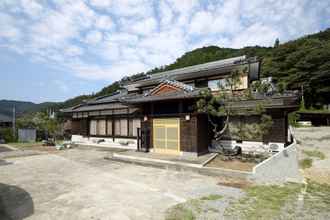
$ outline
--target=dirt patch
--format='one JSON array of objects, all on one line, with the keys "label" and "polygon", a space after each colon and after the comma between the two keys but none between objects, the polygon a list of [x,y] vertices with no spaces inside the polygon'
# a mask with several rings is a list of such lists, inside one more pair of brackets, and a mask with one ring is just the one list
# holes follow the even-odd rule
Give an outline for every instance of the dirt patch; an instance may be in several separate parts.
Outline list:
[{"label": "dirt patch", "polygon": [[330,171],[328,170],[322,169],[318,169],[311,167],[313,168],[311,168],[304,170],[304,174],[305,178],[310,179],[316,182],[323,184],[329,184],[330,180]]},{"label": "dirt patch", "polygon": [[251,162],[244,162],[240,160],[236,159],[230,160],[225,160],[225,161],[220,157],[218,156],[212,160],[212,161],[205,166],[209,167],[220,168],[229,169],[233,170],[246,171],[250,172],[256,164]]},{"label": "dirt patch", "polygon": [[229,178],[221,177],[218,182],[218,185],[226,186],[231,187],[242,189],[245,189],[253,185],[253,183],[248,181],[244,179],[235,178]]}]

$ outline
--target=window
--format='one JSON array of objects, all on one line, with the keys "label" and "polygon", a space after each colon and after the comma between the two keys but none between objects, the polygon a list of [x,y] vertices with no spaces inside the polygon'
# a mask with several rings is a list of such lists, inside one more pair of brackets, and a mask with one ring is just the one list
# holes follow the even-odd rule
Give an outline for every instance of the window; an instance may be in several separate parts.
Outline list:
[{"label": "window", "polygon": [[97,126],[97,135],[104,135],[102,136],[106,135],[106,120],[99,120]]},{"label": "window", "polygon": [[141,128],[141,120],[139,119],[133,119],[133,136],[137,136],[137,128]]},{"label": "window", "polygon": [[129,122],[129,136],[133,136],[136,137],[137,135],[137,128],[141,128],[141,123],[140,119],[130,119]]},{"label": "window", "polygon": [[120,119],[120,135],[123,136],[128,136],[128,128],[127,119]]},{"label": "window", "polygon": [[133,119],[129,119],[129,136],[133,136]]},{"label": "window", "polygon": [[116,136],[120,136],[120,120],[116,119],[118,120],[115,120],[115,134]]},{"label": "window", "polygon": [[208,81],[208,86],[211,90],[212,91],[217,91],[223,89],[229,89],[229,85],[227,85],[226,79],[220,79],[216,80],[212,80]]},{"label": "window", "polygon": [[128,136],[128,124],[127,119],[116,119],[115,122],[115,135],[118,136]]},{"label": "window", "polygon": [[[212,91],[218,91],[222,89],[227,90],[231,89],[230,86],[231,85],[228,85],[227,79],[223,78],[225,79],[221,79],[213,80],[208,81],[208,86],[211,90]],[[247,89],[248,87],[248,78],[247,74],[244,74],[240,76],[239,81],[236,85],[233,85],[233,89],[236,90]]]},{"label": "window", "polygon": [[90,135],[96,135],[97,133],[97,120],[91,120],[90,123]]},{"label": "window", "polygon": [[108,136],[112,136],[112,120],[108,120],[107,123],[107,134]]}]

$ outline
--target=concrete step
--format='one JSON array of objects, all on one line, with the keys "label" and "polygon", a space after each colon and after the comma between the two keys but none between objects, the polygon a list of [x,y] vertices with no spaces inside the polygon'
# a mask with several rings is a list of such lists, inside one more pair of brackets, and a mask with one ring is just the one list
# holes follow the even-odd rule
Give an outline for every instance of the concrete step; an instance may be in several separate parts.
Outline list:
[{"label": "concrete step", "polygon": [[105,159],[107,159],[115,161],[139,165],[144,166],[151,167],[181,171],[190,171],[209,176],[217,176],[247,180],[252,177],[252,172],[246,172],[242,171],[232,170],[217,168],[206,167],[200,164],[196,164],[181,162],[176,162],[156,159],[141,157],[141,158],[124,155],[122,155],[119,153],[113,153],[110,157]]}]

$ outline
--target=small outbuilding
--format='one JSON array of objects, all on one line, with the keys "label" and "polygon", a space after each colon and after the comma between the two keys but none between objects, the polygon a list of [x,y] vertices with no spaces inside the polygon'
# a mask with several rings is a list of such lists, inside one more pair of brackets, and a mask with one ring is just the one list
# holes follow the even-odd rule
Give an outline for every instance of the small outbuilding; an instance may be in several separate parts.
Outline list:
[{"label": "small outbuilding", "polygon": [[26,128],[22,129],[18,129],[18,138],[19,142],[35,142],[36,140],[36,129],[30,128]]}]

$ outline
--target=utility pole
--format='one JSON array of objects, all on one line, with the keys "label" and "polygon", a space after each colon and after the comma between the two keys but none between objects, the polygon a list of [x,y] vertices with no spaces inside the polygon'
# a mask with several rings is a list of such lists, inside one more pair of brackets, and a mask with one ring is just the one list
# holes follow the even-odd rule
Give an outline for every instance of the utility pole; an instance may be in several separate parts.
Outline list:
[{"label": "utility pole", "polygon": [[16,139],[16,109],[14,105],[13,108],[13,115],[12,126],[14,139]]},{"label": "utility pole", "polygon": [[305,106],[304,93],[304,85],[301,86],[302,95],[301,99],[300,110],[305,110]]}]

